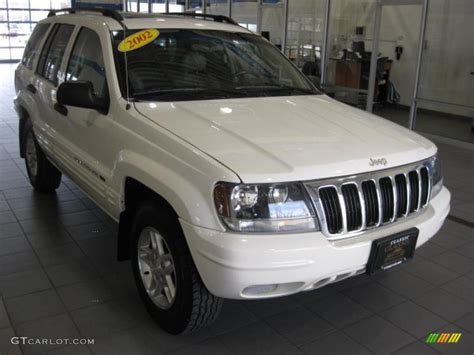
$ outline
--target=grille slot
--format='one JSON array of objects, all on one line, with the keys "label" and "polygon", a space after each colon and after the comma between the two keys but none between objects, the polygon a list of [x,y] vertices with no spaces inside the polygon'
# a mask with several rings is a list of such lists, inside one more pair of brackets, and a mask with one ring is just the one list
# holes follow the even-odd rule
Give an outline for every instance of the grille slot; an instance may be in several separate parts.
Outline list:
[{"label": "grille slot", "polygon": [[343,195],[344,200],[346,209],[347,221],[347,231],[359,230],[362,226],[362,212],[360,199],[358,190],[357,185],[353,184],[347,184],[342,186],[341,190]]},{"label": "grille slot", "polygon": [[428,168],[424,167],[420,169],[421,185],[422,190],[421,195],[421,206],[423,207],[427,205],[429,197],[430,183],[429,173]]},{"label": "grille slot", "polygon": [[406,178],[404,174],[398,174],[400,175],[396,175],[395,179],[397,194],[398,207],[397,210],[397,218],[399,218],[406,215],[407,213],[408,196],[407,183]]},{"label": "grille slot", "polygon": [[366,222],[367,227],[371,227],[377,225],[379,220],[379,204],[377,195],[377,191],[375,182],[371,180],[362,182],[362,187],[365,204]]},{"label": "grille slot", "polygon": [[324,211],[325,216],[328,230],[331,234],[335,234],[341,232],[343,226],[342,217],[341,207],[337,191],[335,187],[324,187],[319,189],[319,192]]},{"label": "grille slot", "polygon": [[382,216],[382,220],[384,223],[388,222],[393,219],[394,213],[394,198],[392,182],[389,177],[384,177],[379,180],[379,183],[381,192]]},{"label": "grille slot", "polygon": [[418,210],[419,194],[420,194],[419,181],[418,173],[415,171],[410,171],[409,173],[410,193],[411,191],[410,198],[410,204],[409,213],[412,213]]}]

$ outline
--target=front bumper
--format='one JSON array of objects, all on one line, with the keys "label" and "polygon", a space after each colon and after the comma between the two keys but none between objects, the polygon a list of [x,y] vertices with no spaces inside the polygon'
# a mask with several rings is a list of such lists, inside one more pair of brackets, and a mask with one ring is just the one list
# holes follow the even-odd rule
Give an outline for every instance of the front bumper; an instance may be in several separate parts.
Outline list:
[{"label": "front bumper", "polygon": [[195,226],[181,220],[188,245],[203,282],[211,293],[220,297],[234,299],[266,298],[286,295],[302,291],[311,290],[342,279],[364,272],[369,256],[373,239],[377,239],[415,227],[419,229],[417,248],[434,236],[441,227],[450,210],[450,192],[444,187],[440,192],[420,214],[403,222],[368,231],[358,236],[330,242],[321,232],[294,234],[271,234],[267,235],[232,233],[207,229]]}]

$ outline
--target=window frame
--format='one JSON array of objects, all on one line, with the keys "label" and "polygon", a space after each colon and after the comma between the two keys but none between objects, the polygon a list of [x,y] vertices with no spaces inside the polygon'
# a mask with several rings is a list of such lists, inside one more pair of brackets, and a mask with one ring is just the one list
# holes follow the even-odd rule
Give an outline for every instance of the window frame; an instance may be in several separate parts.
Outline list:
[{"label": "window frame", "polygon": [[[110,103],[110,98],[109,81],[107,77],[107,71],[105,57],[104,47],[100,38],[100,34],[92,28],[85,26],[80,26],[77,30],[76,34],[72,40],[71,49],[68,56],[64,73],[65,83],[66,81],[67,75],[69,67],[71,64],[72,56],[73,54],[80,36],[83,29],[87,29],[95,33],[99,41],[100,47],[102,51],[102,57],[104,61],[105,89],[105,94],[102,99]],[[70,81],[72,80],[67,80]]]},{"label": "window frame", "polygon": [[[67,54],[67,49],[71,42],[74,37],[74,32],[76,28],[76,25],[69,23],[61,23],[57,22],[59,23],[54,23],[51,29],[48,34],[43,46],[39,57],[36,64],[35,74],[57,87],[59,83],[58,73],[60,68],[64,61]],[[46,77],[43,72],[47,57],[51,49],[51,47],[58,33],[61,26],[72,26],[72,31],[67,43],[64,48],[65,50],[60,62],[61,64],[59,68],[54,81]],[[44,54],[44,59],[42,65],[40,65]]]}]

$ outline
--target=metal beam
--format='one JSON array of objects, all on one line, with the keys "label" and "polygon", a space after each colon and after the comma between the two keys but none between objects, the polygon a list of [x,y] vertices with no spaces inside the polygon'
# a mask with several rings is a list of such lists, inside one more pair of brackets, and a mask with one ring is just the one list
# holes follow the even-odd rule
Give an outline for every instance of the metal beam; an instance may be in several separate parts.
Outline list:
[{"label": "metal beam", "polygon": [[262,4],[263,2],[262,0],[258,0],[257,3],[257,33],[261,34],[262,30],[263,16]]},{"label": "metal beam", "polygon": [[369,75],[368,92],[366,107],[366,111],[371,112],[373,111],[373,106],[375,90],[376,74],[378,55],[379,46],[380,30],[381,24],[382,6],[380,2],[377,2],[376,5],[374,27],[373,38],[371,58]]},{"label": "metal beam", "polygon": [[424,0],[422,11],[422,15],[420,29],[418,48],[416,68],[415,77],[414,87],[411,106],[410,108],[409,123],[409,128],[414,129],[416,123],[417,101],[418,92],[419,86],[419,81],[420,75],[423,56],[423,51],[426,28],[427,15],[428,7],[428,0]]},{"label": "metal beam", "polygon": [[331,0],[326,0],[325,16],[325,20],[323,36],[323,46],[321,58],[321,87],[323,88],[326,83],[326,69],[327,57],[329,52],[327,46],[328,48],[329,24],[330,12]]},{"label": "metal beam", "polygon": [[285,51],[287,43],[288,27],[289,9],[289,1],[291,0],[284,0],[283,3],[283,32],[282,36],[281,49],[282,53],[285,53]]},{"label": "metal beam", "polygon": [[379,0],[380,4],[384,6],[385,5],[391,5],[395,6],[400,5],[423,5],[424,0]]},{"label": "metal beam", "polygon": [[232,0],[228,0],[228,17],[231,18],[232,18]]}]

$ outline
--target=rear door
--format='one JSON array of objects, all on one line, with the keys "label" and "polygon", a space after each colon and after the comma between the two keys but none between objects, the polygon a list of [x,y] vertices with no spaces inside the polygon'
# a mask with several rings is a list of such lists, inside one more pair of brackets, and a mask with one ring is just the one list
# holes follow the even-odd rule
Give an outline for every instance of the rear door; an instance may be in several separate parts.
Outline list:
[{"label": "rear door", "polygon": [[58,126],[57,117],[57,113],[54,108],[56,101],[56,92],[60,77],[64,75],[61,70],[64,60],[64,55],[74,30],[75,26],[70,24],[55,24],[50,32],[41,52],[38,62],[35,79],[33,84],[36,90],[36,95],[39,101],[38,108],[38,113],[39,119],[34,122],[35,134],[42,147],[47,153],[49,157],[56,161],[58,160],[56,152],[62,148],[56,145],[62,138],[59,134],[60,130]]},{"label": "rear door", "polygon": [[15,75],[15,86],[17,91],[26,89],[33,94],[37,91],[34,87],[29,86],[30,84],[34,84],[34,69],[40,54],[43,43],[47,33],[51,26],[49,23],[43,23],[36,25],[28,41],[20,64],[17,68]]}]

